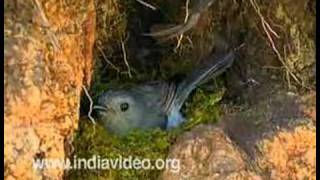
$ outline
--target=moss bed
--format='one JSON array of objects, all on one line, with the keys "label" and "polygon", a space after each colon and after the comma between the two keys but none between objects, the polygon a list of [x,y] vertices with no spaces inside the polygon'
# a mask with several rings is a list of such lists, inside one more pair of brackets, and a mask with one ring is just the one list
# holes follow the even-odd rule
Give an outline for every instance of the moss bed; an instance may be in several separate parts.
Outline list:
[{"label": "moss bed", "polygon": [[[204,56],[219,42],[221,32],[234,45],[239,45],[239,42],[246,43],[246,51],[242,58],[257,61],[264,59],[270,60],[269,66],[278,66],[283,76],[282,81],[291,85],[307,87],[313,86],[315,82],[310,80],[312,75],[299,73],[312,66],[315,61],[309,61],[314,53],[313,28],[314,24],[304,19],[313,19],[316,12],[305,14],[303,10],[298,10],[290,4],[289,0],[284,0],[280,2],[272,1],[268,3],[258,1],[261,12],[269,15],[268,20],[274,18],[278,23],[284,22],[282,27],[274,26],[281,36],[277,41],[279,49],[289,42],[294,42],[303,44],[298,51],[284,53],[280,52],[288,63],[288,68],[299,78],[299,84],[286,75],[286,69],[278,60],[269,44],[261,27],[259,16],[249,2],[235,1],[219,1],[204,14],[196,30],[192,30],[182,39],[180,48],[176,48],[177,40],[160,43],[155,40],[146,39],[156,50],[160,48],[161,52],[150,52],[150,58],[155,62],[150,66],[142,66],[135,54],[139,54],[140,42],[141,38],[138,33],[144,32],[158,24],[170,24],[182,22],[184,18],[184,1],[173,2],[162,0],[152,1],[161,11],[156,13],[142,6],[133,0],[128,1],[114,0],[96,0],[97,24],[97,36],[95,48],[95,68],[90,93],[94,101],[100,93],[109,88],[155,80],[167,80],[178,74],[187,74],[199,61]],[[136,131],[125,137],[120,138],[108,133],[99,125],[94,126],[86,116],[89,103],[84,96],[82,103],[82,115],[78,132],[74,135],[74,157],[89,158],[95,155],[105,158],[132,157],[153,159],[166,158],[170,146],[180,134],[201,123],[214,123],[218,121],[220,112],[219,103],[225,94],[224,77],[220,77],[216,80],[211,81],[205,86],[198,88],[183,108],[183,112],[188,120],[184,125],[170,131],[162,131],[158,129],[150,131]],[[162,170],[72,170],[67,173],[68,179],[156,179],[160,174]],[[124,60],[124,53],[121,44],[124,44],[128,61],[131,69],[132,77],[128,76],[128,70]],[[298,12],[296,18],[290,15],[292,9]],[[208,90],[207,86],[213,86],[215,90]],[[310,0],[310,8],[314,6]],[[271,13],[270,9],[277,9]],[[156,16],[156,18],[146,18]],[[303,24],[298,23],[303,20]]]}]

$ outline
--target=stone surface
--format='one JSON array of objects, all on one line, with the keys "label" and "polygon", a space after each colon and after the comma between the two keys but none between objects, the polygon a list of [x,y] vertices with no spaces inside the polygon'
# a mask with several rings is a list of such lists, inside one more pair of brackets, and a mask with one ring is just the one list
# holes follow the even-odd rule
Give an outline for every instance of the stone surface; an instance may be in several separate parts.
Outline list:
[{"label": "stone surface", "polygon": [[201,125],[182,135],[177,141],[170,151],[168,158],[175,158],[180,160],[180,171],[176,173],[170,171],[170,169],[165,170],[161,178],[164,179],[232,179],[259,179],[261,178],[250,171],[246,163],[246,159],[244,155],[222,130],[221,128]]},{"label": "stone surface", "polygon": [[260,168],[268,175],[268,179],[309,179],[311,180],[316,179],[316,128],[311,124],[298,126],[293,130],[289,131],[283,129],[278,132],[273,137],[264,139],[263,141],[259,142],[259,148],[261,155],[257,158],[257,162]]},{"label": "stone surface", "polygon": [[5,37],[4,42],[4,147],[4,179],[62,179],[64,169],[58,168],[48,169],[50,168],[39,169],[33,168],[33,159],[55,158],[63,160],[68,154],[65,150],[70,144],[70,138],[77,127],[78,122],[80,97],[82,89],[82,85],[90,83],[92,67],[92,48],[94,40],[95,16],[93,1],[61,1],[51,0],[47,1],[36,0],[32,1],[5,1],[4,26]]}]

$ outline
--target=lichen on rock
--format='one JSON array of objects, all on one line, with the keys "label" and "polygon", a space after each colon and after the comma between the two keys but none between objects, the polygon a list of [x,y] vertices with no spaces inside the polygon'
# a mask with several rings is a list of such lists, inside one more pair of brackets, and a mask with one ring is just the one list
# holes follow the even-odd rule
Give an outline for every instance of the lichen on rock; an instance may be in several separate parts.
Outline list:
[{"label": "lichen on rock", "polygon": [[63,177],[64,170],[57,168],[48,168],[38,169],[33,167],[33,160],[38,159],[50,158],[63,159],[68,155],[64,148],[71,145],[65,144],[77,127],[79,115],[80,97],[82,89],[82,84],[90,83],[92,67],[92,48],[94,37],[95,15],[93,1],[71,1],[67,3],[62,1],[44,1],[36,0],[32,1],[5,1],[5,17],[4,84],[5,98],[4,126],[5,136],[4,141],[5,149],[4,153],[5,169],[5,179],[40,179],[48,177],[59,179]]}]

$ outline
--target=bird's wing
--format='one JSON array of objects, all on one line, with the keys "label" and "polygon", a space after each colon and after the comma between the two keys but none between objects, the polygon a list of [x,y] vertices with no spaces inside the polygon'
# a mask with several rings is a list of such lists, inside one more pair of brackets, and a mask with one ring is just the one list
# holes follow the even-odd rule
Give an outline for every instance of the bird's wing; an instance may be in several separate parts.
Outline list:
[{"label": "bird's wing", "polygon": [[145,106],[148,108],[153,109],[157,112],[167,114],[168,110],[172,103],[174,99],[176,90],[176,85],[173,83],[168,83],[161,81],[155,81],[138,86],[131,90],[133,90],[138,95],[141,100],[145,102]]},{"label": "bird's wing", "polygon": [[141,93],[141,97],[144,99],[146,109],[145,112],[150,112],[154,113],[149,115],[158,120],[152,120],[152,123],[157,122],[163,128],[167,128],[175,127],[179,124],[184,121],[184,119],[177,108],[176,109],[174,105],[177,94],[177,87],[175,82],[168,83],[164,82],[157,83],[145,84],[143,86],[139,86],[139,90],[137,90]]}]

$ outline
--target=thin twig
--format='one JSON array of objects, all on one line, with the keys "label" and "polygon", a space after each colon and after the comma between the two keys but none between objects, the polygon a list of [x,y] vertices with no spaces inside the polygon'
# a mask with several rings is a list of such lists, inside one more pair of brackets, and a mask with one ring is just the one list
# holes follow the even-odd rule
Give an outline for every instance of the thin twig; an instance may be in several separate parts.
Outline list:
[{"label": "thin twig", "polygon": [[157,11],[157,8],[149,3],[145,2],[141,0],[136,0],[136,1],[145,6],[155,11],[156,9]]},{"label": "thin twig", "polygon": [[129,64],[127,60],[127,56],[124,43],[122,41],[121,43],[123,54],[124,61],[127,67],[128,71],[129,78],[132,78],[131,70]]},{"label": "thin twig", "polygon": [[186,0],[185,8],[186,12],[185,19],[184,18],[184,22],[185,24],[188,20],[189,16],[189,4],[190,0]]},{"label": "thin twig", "polygon": [[194,47],[194,45],[190,37],[188,36],[186,36],[186,38],[190,44],[193,49]]},{"label": "thin twig", "polygon": [[95,120],[94,119],[91,115],[92,111],[93,103],[92,99],[89,94],[85,86],[83,85],[82,87],[84,91],[90,102],[90,107],[89,105],[90,108],[89,109],[88,116],[90,120],[91,120],[94,125],[96,124]]},{"label": "thin twig", "polygon": [[243,43],[238,46],[239,47],[234,48],[234,51],[239,51],[239,49],[243,48],[245,45],[245,43]]},{"label": "thin twig", "polygon": [[280,36],[273,30],[269,24],[265,19],[263,15],[262,16],[261,11],[255,0],[250,0],[251,3],[255,10],[259,16],[262,22],[263,23],[267,26],[269,31],[275,36],[278,38],[280,38]]},{"label": "thin twig", "polygon": [[[189,1],[191,0],[186,0],[185,10],[186,10],[184,22],[185,24],[188,20],[189,16]],[[175,48],[176,51],[180,46],[182,41],[182,40],[184,36],[183,33],[179,36],[177,44]]]},{"label": "thin twig", "polygon": [[[291,89],[291,84],[290,73],[289,75],[288,71],[285,72],[285,77],[288,83],[288,88]],[[284,55],[284,59],[287,59],[287,51],[285,45],[283,48]]]},{"label": "thin twig", "polygon": [[119,73],[120,71],[119,67],[118,69],[111,61],[110,62],[103,51],[100,46],[97,45],[97,47],[99,51],[103,57],[104,60],[113,68]]},{"label": "thin twig", "polygon": [[[263,29],[265,32],[273,50],[277,56],[279,60],[286,69],[288,74],[299,84],[303,86],[299,79],[296,76],[291,70],[286,63],[276,47],[272,37],[270,34],[270,32],[278,38],[279,38],[279,36],[270,26],[261,13],[260,9],[255,0],[250,0],[250,2],[253,7],[260,18]],[[289,80],[288,83],[290,84]]]},{"label": "thin twig", "polygon": [[263,17],[263,22],[264,20],[265,24],[273,35],[279,39],[280,37],[270,26],[270,24],[266,22],[266,21]]},{"label": "thin twig", "polygon": [[36,6],[39,12],[40,16],[42,20],[42,25],[47,28],[46,31],[49,37],[50,41],[53,46],[56,52],[57,51],[61,49],[61,48],[60,44],[55,34],[50,28],[50,24],[45,14],[39,1],[38,0],[34,0]]},{"label": "thin twig", "polygon": [[181,34],[178,38],[177,44],[175,48],[175,52],[180,46],[183,38],[183,34]]}]

